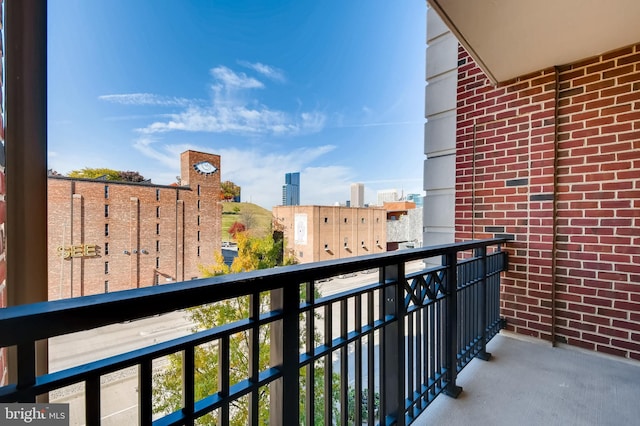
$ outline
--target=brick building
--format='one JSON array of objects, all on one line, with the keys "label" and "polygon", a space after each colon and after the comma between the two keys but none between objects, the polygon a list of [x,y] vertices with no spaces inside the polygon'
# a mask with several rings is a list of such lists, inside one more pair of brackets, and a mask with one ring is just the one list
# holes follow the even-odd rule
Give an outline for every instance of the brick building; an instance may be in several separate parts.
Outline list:
[{"label": "brick building", "polygon": [[[480,3],[472,12],[464,2],[465,15],[447,3],[433,0],[428,13],[427,86],[427,125],[425,133],[425,191],[425,245],[506,235],[514,240],[508,246],[511,266],[502,283],[501,302],[508,329],[534,337],[640,360],[640,44],[639,28],[630,22],[640,13],[637,3],[625,5],[612,19],[602,20],[603,11],[566,6],[577,14],[569,25],[564,14],[545,13],[541,23],[530,15],[545,8],[540,5],[524,2],[513,9]],[[571,36],[572,43],[545,42],[550,35],[556,41]],[[617,8],[611,4],[603,5],[608,12]],[[446,26],[433,9],[448,20]]]},{"label": "brick building", "polygon": [[384,206],[387,216],[387,251],[418,247],[422,246],[423,230],[422,224],[423,222],[423,207],[417,208],[415,202],[405,201],[397,201],[395,202],[385,202]]},{"label": "brick building", "polygon": [[213,254],[220,251],[221,206],[219,201],[220,187],[220,157],[216,155],[186,150],[181,156],[181,186],[167,186],[148,184],[62,177],[48,177],[48,267],[49,300],[67,298],[187,280],[200,276],[198,265],[213,261]]},{"label": "brick building", "polygon": [[283,230],[285,241],[285,251],[294,255],[299,263],[308,263],[326,260],[331,260],[384,252],[386,251],[386,211],[381,208],[353,208],[338,206],[277,206],[273,208],[274,228]]}]

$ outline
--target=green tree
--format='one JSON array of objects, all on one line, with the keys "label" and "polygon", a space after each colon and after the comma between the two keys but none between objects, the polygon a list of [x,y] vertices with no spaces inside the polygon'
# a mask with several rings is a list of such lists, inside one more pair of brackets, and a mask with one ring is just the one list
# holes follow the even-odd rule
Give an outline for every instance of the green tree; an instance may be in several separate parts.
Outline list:
[{"label": "green tree", "polygon": [[231,181],[225,181],[221,183],[221,199],[225,201],[232,201],[238,197],[240,197],[241,187],[237,185]]},{"label": "green tree", "polygon": [[[271,235],[259,239],[242,232],[237,234],[238,255],[230,267],[225,265],[221,254],[216,255],[213,264],[202,268],[204,276],[214,276],[274,267],[280,264],[295,264],[294,258],[282,258],[282,250],[281,241],[275,241]],[[226,300],[216,303],[188,309],[187,314],[194,325],[194,331],[204,330],[250,317],[249,296]],[[178,410],[182,407],[182,358],[180,354],[169,355],[168,368],[154,375],[153,398],[154,412],[170,412]],[[196,401],[216,392],[218,388],[219,351],[216,343],[195,347],[195,393]],[[237,383],[249,377],[249,369],[250,337],[248,333],[239,333],[230,337],[229,375],[231,384]],[[316,413],[314,422],[322,424],[324,416],[324,375],[322,364],[318,363],[314,371],[314,381],[316,389]],[[261,372],[268,368],[270,335],[268,327],[261,327],[259,339],[259,368]],[[230,425],[245,425],[248,421],[249,410],[248,401],[244,400],[235,403],[231,408]],[[269,424],[269,402],[266,389],[259,394],[259,424]],[[306,375],[302,369],[301,376],[301,413],[303,413],[304,393],[306,389]],[[339,388],[339,377],[335,374],[332,386],[334,397],[329,400],[337,400]],[[218,420],[211,414],[200,419],[200,424],[216,425]],[[268,309],[270,301],[268,292],[260,295],[260,305]],[[305,330],[301,330],[300,341],[304,342]]]},{"label": "green tree", "polygon": [[106,168],[92,168],[86,167],[79,170],[74,170],[68,173],[68,177],[88,179],[95,179],[104,178],[105,180],[116,181],[141,182],[146,179],[136,171],[122,171]]},{"label": "green tree", "polygon": [[107,168],[92,168],[86,167],[79,170],[74,170],[68,173],[68,176],[74,178],[93,179],[104,178],[107,180],[120,181],[120,172],[116,170]]}]

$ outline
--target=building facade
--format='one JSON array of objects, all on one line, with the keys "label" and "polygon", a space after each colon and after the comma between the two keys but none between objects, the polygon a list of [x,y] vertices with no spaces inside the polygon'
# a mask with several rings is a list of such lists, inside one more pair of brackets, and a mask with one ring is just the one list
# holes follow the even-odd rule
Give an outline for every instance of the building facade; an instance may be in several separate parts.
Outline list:
[{"label": "building facade", "polygon": [[285,252],[294,256],[299,263],[308,263],[326,260],[330,260],[386,252],[386,210],[379,208],[351,208],[339,206],[278,206],[273,208],[274,228],[283,232],[285,241]]},{"label": "building facade", "polygon": [[424,196],[420,194],[416,194],[412,193],[413,194],[408,194],[405,196],[405,200],[408,201],[415,203],[416,207],[424,207]]},{"label": "building facade", "polygon": [[350,207],[364,207],[364,184],[360,183],[353,183],[350,188],[351,192]]},{"label": "building facade", "polygon": [[[431,8],[428,13],[427,86],[425,146],[425,245],[492,237],[507,237],[513,241],[507,244],[511,264],[502,282],[501,309],[509,330],[553,342],[564,343],[609,354],[640,360],[640,143],[640,44],[614,44],[590,55],[561,63],[547,62],[544,68],[494,83]],[[572,41],[591,46],[591,39],[605,39],[602,34]],[[491,71],[509,61],[499,60]],[[537,24],[548,33],[556,34],[543,25]]]},{"label": "building facade", "polygon": [[199,265],[213,262],[214,254],[221,249],[220,159],[218,155],[192,151],[188,151],[181,154],[181,186],[172,186],[61,177],[48,177],[48,219],[49,299],[53,300],[163,284],[200,277]]},{"label": "building facade", "polygon": [[285,206],[300,205],[300,172],[295,172],[293,173],[287,173],[285,176],[285,184],[282,188],[282,205]]},{"label": "building facade", "polygon": [[422,208],[417,208],[415,202],[405,201],[398,201],[396,202],[385,202],[384,207],[387,217],[387,251],[418,247],[422,247]]},{"label": "building facade", "polygon": [[398,191],[395,189],[390,189],[388,190],[383,190],[377,191],[377,205],[382,207],[385,202],[394,202],[399,200]]}]

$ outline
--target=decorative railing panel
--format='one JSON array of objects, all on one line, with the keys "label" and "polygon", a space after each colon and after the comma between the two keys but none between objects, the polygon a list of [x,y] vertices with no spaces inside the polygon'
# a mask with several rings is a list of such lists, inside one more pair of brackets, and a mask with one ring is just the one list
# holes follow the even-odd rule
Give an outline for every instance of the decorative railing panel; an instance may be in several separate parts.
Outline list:
[{"label": "decorative railing panel", "polygon": [[[228,424],[236,421],[241,410],[248,412],[244,421],[255,426],[268,419],[269,424],[410,424],[441,392],[456,396],[456,373],[476,356],[486,359],[485,343],[500,329],[499,304],[500,272],[506,269],[506,254],[499,249],[504,240],[495,239],[424,248],[308,265],[300,265],[101,295],[0,309],[0,346],[18,348],[17,383],[0,388],[0,402],[33,402],[40,396],[75,383],[84,383],[84,424],[101,424],[101,401],[105,396],[99,380],[104,375],[130,367],[138,367],[138,402],[139,424],[172,425],[202,423]],[[226,324],[218,324],[185,336],[38,377],[35,372],[36,341],[73,332],[227,300],[240,297],[249,302],[246,317]],[[155,360],[176,353],[181,355],[182,380],[181,409],[153,413]],[[215,353],[217,383],[207,396],[197,397],[197,371],[202,367],[198,352],[204,346]],[[231,378],[234,338],[241,336],[247,352],[244,378]],[[406,273],[409,264],[439,256],[443,259],[441,266]],[[357,274],[362,278],[357,285],[336,291],[329,280]],[[267,338],[268,354],[260,351]],[[264,401],[266,394],[269,403],[265,413]]]}]

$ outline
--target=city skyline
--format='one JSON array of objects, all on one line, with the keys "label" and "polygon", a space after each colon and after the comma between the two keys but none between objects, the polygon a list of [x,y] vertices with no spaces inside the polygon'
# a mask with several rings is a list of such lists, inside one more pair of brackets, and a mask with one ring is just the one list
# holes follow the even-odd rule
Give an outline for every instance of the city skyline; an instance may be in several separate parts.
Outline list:
[{"label": "city skyline", "polygon": [[330,1],[320,3],[270,2],[267,6],[241,1],[230,3],[192,1],[176,3],[143,1],[84,2],[71,0],[49,4],[48,23],[48,102],[48,167],[64,174],[85,167],[105,167],[120,170],[136,170],[157,184],[172,184],[179,173],[178,153],[190,149],[221,155],[221,180],[231,180],[243,188],[243,199],[270,208],[280,203],[282,175],[289,170],[299,170],[305,185],[300,204],[331,204],[348,198],[351,181],[366,184],[365,203],[374,203],[377,190],[390,187],[402,188],[407,192],[422,192],[424,97],[425,3],[420,1],[367,4]]}]

